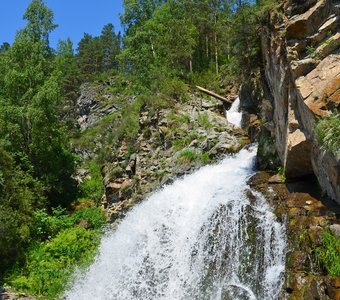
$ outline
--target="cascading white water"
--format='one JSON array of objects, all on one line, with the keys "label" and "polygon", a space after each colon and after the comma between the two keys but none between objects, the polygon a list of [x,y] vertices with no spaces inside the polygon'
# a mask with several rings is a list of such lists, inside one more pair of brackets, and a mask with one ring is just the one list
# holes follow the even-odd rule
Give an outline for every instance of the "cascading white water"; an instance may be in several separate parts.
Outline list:
[{"label": "cascading white water", "polygon": [[227,119],[229,123],[233,124],[237,127],[241,127],[241,123],[242,115],[239,111],[240,107],[240,99],[238,96],[233,103],[230,108],[227,112]]},{"label": "cascading white water", "polygon": [[[248,178],[254,173],[253,166],[256,151],[255,146],[242,150],[235,156],[226,158],[217,165],[203,167],[193,174],[178,180],[154,194],[130,211],[115,231],[107,233],[102,240],[98,255],[92,266],[83,274],[77,277],[73,286],[65,295],[66,299],[80,300],[85,299],[145,300],[149,299],[172,300],[212,300],[258,299],[265,300],[276,299],[281,288],[284,269],[285,245],[285,237],[284,226],[278,223],[270,207],[259,193],[253,192],[246,183]],[[255,196],[249,198],[249,192]]]}]

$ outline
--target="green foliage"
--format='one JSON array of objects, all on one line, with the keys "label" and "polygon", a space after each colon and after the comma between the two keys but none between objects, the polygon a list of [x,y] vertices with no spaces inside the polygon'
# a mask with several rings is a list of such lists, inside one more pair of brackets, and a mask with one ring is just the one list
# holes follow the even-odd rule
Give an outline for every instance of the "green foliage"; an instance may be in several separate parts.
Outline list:
[{"label": "green foliage", "polygon": [[179,157],[181,161],[183,161],[185,163],[189,163],[195,161],[197,159],[197,155],[196,151],[192,149],[187,148],[183,150],[182,150]]},{"label": "green foliage", "polygon": [[182,125],[183,124],[187,124],[191,123],[191,119],[189,115],[185,114],[178,114],[180,115],[174,114],[169,114],[167,117],[168,120],[172,122],[171,123],[174,127],[178,127]]},{"label": "green foliage", "polygon": [[89,169],[90,173],[84,181],[80,186],[80,193],[82,197],[86,198],[91,199],[96,202],[98,202],[102,196],[104,191],[101,172],[101,164],[94,160],[90,160],[85,166]]},{"label": "green foliage", "polygon": [[73,227],[60,232],[55,238],[38,245],[29,251],[25,268],[16,274],[11,278],[10,283],[17,290],[44,297],[46,299],[55,299],[64,289],[66,284],[70,278],[76,264],[83,265],[90,263],[99,242],[98,234],[94,231],[90,231],[77,227]]},{"label": "green foliage", "polygon": [[196,120],[199,126],[200,126],[206,129],[207,130],[213,127],[212,126],[212,125],[209,119],[209,117],[207,113],[203,113],[203,114],[198,115],[197,120]]},{"label": "green foliage", "polygon": [[36,210],[33,215],[31,226],[32,234],[32,238],[43,241],[47,239],[53,238],[58,233],[63,230],[72,226],[72,220],[68,216],[65,209],[59,207],[52,209],[52,214],[48,214],[45,209],[40,210]]},{"label": "green foliage", "polygon": [[340,239],[332,235],[330,231],[324,231],[323,236],[322,234],[323,240],[323,245],[319,247],[316,247],[315,251],[315,255],[317,260],[320,265],[324,267],[329,275],[339,277],[340,275],[340,256],[339,252],[340,246]]},{"label": "green foliage", "polygon": [[315,53],[316,49],[314,47],[310,46],[306,46],[306,51],[307,55],[311,56]]},{"label": "green foliage", "polygon": [[182,138],[176,139],[173,141],[173,145],[172,145],[175,151],[176,150],[180,150],[188,146],[189,146],[190,142],[192,141],[190,137],[188,136],[186,136]]},{"label": "green foliage", "polygon": [[209,163],[211,161],[209,156],[208,153],[201,153],[194,149],[188,148],[184,148],[180,153],[178,158],[180,162],[185,163],[199,162],[205,164]]},{"label": "green foliage", "polygon": [[26,246],[30,240],[31,233],[29,225],[32,219],[34,209],[42,207],[45,201],[43,194],[44,191],[42,185],[27,172],[23,172],[20,168],[15,166],[15,163],[11,155],[0,146],[0,262],[0,280],[6,270],[14,260],[22,255]]},{"label": "green foliage", "polygon": [[105,220],[104,216],[100,210],[96,207],[91,207],[89,208],[81,209],[75,212],[71,215],[71,218],[73,222],[73,224],[79,224],[81,220],[85,220],[87,223],[87,227],[93,229],[100,230],[105,224]]},{"label": "green foliage", "polygon": [[[91,262],[95,254],[99,241],[100,233],[105,223],[104,216],[98,208],[92,207],[77,210],[71,214],[67,214],[66,210],[59,208],[54,210],[50,215],[43,210],[35,212],[32,227],[35,234],[35,239],[27,251],[26,256],[26,260],[24,266],[17,266],[11,273],[7,279],[7,283],[18,291],[22,291],[48,299],[54,299],[63,291],[73,272],[76,266],[86,266]],[[86,224],[87,229],[80,227],[82,224]]]},{"label": "green foliage", "polygon": [[340,131],[340,115],[334,115],[334,116],[322,118],[318,120],[315,129],[316,136],[318,141],[324,149],[333,153],[336,157],[340,158],[340,135],[338,134]]},{"label": "green foliage", "polygon": [[278,169],[278,173],[280,177],[282,182],[285,182],[286,181],[285,170],[283,166],[279,166]]}]

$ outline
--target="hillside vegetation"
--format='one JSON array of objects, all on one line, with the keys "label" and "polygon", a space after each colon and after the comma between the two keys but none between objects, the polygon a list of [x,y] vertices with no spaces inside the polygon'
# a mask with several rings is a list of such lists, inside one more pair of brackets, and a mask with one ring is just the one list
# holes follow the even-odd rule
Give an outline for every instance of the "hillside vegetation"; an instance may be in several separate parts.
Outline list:
[{"label": "hillside vegetation", "polygon": [[[128,146],[128,151],[132,154],[139,129],[139,117],[142,110],[153,111],[189,101],[188,91],[192,85],[200,84],[222,94],[226,93],[231,85],[237,85],[251,74],[258,74],[261,64],[260,43],[258,38],[261,22],[274,1],[194,0],[173,1],[167,0],[125,0],[121,20],[126,33],[116,33],[112,24],[105,24],[99,37],[85,33],[76,48],[70,39],[60,41],[57,49],[52,49],[49,43],[49,35],[57,26],[54,22],[53,13],[42,0],[32,0],[23,17],[27,25],[18,31],[13,44],[4,43],[0,49],[0,263],[0,283],[10,285],[19,290],[47,298],[55,298],[69,279],[76,265],[86,265],[93,258],[105,222],[103,214],[97,205],[103,191],[101,168],[112,148],[124,140]],[[121,110],[100,120],[94,127],[81,131],[77,124],[77,100],[81,83],[107,82],[111,80],[115,82],[107,86],[107,92],[119,97]],[[84,160],[75,154],[75,148],[86,149],[98,136],[104,146],[94,156]],[[75,172],[80,163],[90,169],[90,176],[82,183],[75,181]],[[184,150],[179,159],[185,163],[194,160],[209,161],[208,157]],[[177,147],[187,146],[185,140],[177,140]],[[202,119],[202,126],[209,126],[209,121]]]}]

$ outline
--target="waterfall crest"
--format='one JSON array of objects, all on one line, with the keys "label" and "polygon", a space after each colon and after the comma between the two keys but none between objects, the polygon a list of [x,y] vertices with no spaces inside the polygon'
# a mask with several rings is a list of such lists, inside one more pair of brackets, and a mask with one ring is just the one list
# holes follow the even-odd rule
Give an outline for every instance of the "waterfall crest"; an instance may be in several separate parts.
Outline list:
[{"label": "waterfall crest", "polygon": [[227,112],[227,118],[228,122],[240,128],[241,126],[242,113],[239,112],[240,106],[240,99],[238,96],[233,103],[230,108]]},{"label": "waterfall crest", "polygon": [[253,146],[248,149],[244,149],[234,156],[225,158],[220,164],[204,167],[194,173],[176,181],[172,185],[166,186],[132,209],[114,232],[109,232],[103,237],[97,258],[85,273],[78,276],[73,286],[65,295],[66,299],[115,299],[119,300],[162,299],[174,300],[185,299],[225,299],[276,299],[281,287],[284,269],[285,235],[284,226],[278,223],[272,209],[259,193],[253,192],[246,183],[248,178],[254,173],[253,166],[257,148]]}]

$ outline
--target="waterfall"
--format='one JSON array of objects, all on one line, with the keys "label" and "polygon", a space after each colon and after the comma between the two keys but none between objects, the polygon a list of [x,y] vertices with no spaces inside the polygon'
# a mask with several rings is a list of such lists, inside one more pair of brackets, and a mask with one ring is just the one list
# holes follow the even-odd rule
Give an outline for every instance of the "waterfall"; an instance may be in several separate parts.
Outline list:
[{"label": "waterfall", "polygon": [[192,174],[180,179],[156,192],[147,199],[133,208],[122,221],[115,231],[107,232],[103,237],[96,260],[83,274],[78,274],[73,285],[65,294],[66,299],[80,300],[84,299],[145,300],[212,300],[259,299],[264,300],[277,299],[282,285],[285,260],[285,227],[277,221],[272,208],[259,193],[252,191],[246,183],[250,176],[254,174],[253,166],[256,153],[256,146],[241,150],[238,154],[226,158],[218,164],[204,167]]},{"label": "waterfall", "polygon": [[229,123],[233,124],[237,127],[241,127],[241,123],[242,115],[239,111],[240,109],[240,99],[238,96],[233,103],[230,108],[227,112],[227,119]]}]

